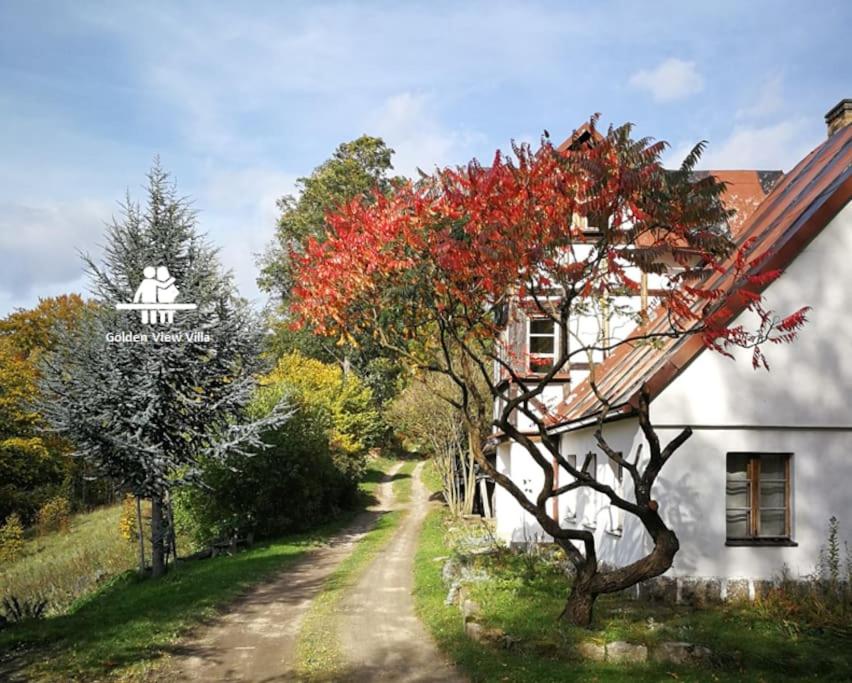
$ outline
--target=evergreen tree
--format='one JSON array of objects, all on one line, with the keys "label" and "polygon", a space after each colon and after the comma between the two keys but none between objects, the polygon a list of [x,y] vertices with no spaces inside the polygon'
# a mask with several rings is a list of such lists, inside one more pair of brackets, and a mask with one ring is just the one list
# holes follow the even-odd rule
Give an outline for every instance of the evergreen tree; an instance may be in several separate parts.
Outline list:
[{"label": "evergreen tree", "polygon": [[[170,490],[176,485],[197,479],[199,462],[211,458],[226,461],[231,453],[245,454],[262,446],[261,433],[287,419],[288,409],[281,403],[263,417],[249,415],[247,408],[263,368],[261,354],[265,328],[246,302],[237,296],[230,274],[223,272],[214,249],[197,230],[196,215],[185,198],[181,198],[157,161],[148,175],[146,207],[125,200],[121,216],[108,227],[102,264],[85,254],[84,258],[96,304],[75,330],[68,330],[45,361],[42,378],[43,401],[40,407],[52,428],[74,443],[78,455],[94,463],[101,472],[119,483],[120,488],[152,501],[152,572],[156,577],[165,571],[164,519]],[[116,304],[131,302],[149,267],[166,267],[179,291],[177,302],[198,304],[195,310],[177,311],[169,324],[146,324],[138,311],[116,310]],[[115,341],[115,335],[136,336],[136,341]]]}]

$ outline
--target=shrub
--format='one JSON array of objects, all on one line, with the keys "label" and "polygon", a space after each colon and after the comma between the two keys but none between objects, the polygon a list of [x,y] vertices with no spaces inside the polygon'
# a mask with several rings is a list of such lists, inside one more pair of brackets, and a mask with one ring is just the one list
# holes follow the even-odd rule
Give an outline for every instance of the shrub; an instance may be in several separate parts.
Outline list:
[{"label": "shrub", "polygon": [[286,423],[264,435],[264,440],[270,447],[247,456],[235,454],[227,464],[209,462],[204,465],[200,485],[179,491],[174,497],[175,523],[179,531],[194,538],[197,544],[204,544],[214,538],[253,532],[260,537],[306,528],[332,516],[355,502],[358,482],[364,474],[367,450],[382,428],[374,407],[370,390],[354,375],[345,376],[338,367],[292,353],[282,358],[277,367],[264,379],[252,408],[262,414],[281,398],[285,396],[296,411]]},{"label": "shrub", "polygon": [[767,616],[781,623],[790,631],[797,631],[804,627],[837,631],[848,633],[852,610],[852,558],[846,545],[846,576],[842,571],[839,521],[833,515],[829,520],[826,544],[820,550],[817,565],[811,575],[802,580],[791,579],[787,567],[783,569],[774,586],[768,593],[757,601],[757,608]]},{"label": "shrub", "polygon": [[67,532],[70,528],[70,503],[66,497],[58,496],[47,501],[39,510],[36,516],[36,527],[39,534],[54,532]]},{"label": "shrub", "polygon": [[138,537],[136,510],[136,500],[134,496],[130,494],[126,494],[122,502],[121,513],[119,519],[119,535],[127,541],[136,541]]},{"label": "shrub", "polygon": [[0,561],[9,562],[14,560],[22,555],[24,547],[24,530],[18,513],[11,513],[6,519],[0,530]]},{"label": "shrub", "polygon": [[2,603],[4,621],[11,623],[15,623],[33,619],[39,619],[43,617],[48,604],[46,599],[41,598],[23,599],[19,600],[16,596],[8,596],[3,598]]}]

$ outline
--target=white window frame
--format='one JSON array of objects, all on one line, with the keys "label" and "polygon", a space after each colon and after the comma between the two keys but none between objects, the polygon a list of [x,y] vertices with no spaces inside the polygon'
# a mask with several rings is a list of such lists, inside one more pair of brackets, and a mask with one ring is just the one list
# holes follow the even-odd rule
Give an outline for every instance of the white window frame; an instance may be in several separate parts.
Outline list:
[{"label": "white window frame", "polygon": [[[533,369],[532,356],[534,355],[539,358],[551,358],[551,367],[555,363],[555,359],[558,354],[559,342],[559,327],[556,322],[546,316],[527,316],[526,331],[527,368],[530,373],[545,374],[548,370]],[[550,354],[532,353],[531,348],[531,340],[533,337],[542,338],[547,338],[552,336],[553,340],[553,352]],[[553,334],[532,333],[532,323],[536,321],[545,321],[550,322],[553,326]]]}]

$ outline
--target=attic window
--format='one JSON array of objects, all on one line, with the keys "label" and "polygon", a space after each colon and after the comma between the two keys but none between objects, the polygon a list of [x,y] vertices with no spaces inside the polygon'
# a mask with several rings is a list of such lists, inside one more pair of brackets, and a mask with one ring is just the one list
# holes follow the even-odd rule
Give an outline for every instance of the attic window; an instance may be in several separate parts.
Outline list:
[{"label": "attic window", "polygon": [[528,320],[528,333],[527,346],[529,357],[529,368],[531,372],[547,372],[552,368],[556,358],[557,330],[555,322],[547,318],[533,318]]},{"label": "attic window", "polygon": [[729,545],[791,545],[791,453],[727,453],[726,494],[726,532]]}]

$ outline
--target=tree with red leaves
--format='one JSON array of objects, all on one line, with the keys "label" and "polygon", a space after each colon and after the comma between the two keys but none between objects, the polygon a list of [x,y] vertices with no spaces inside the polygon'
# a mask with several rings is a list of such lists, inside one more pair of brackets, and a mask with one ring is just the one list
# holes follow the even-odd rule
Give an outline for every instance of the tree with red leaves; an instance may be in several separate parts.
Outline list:
[{"label": "tree with red leaves", "polygon": [[[299,322],[348,341],[368,333],[391,355],[421,369],[449,375],[458,393],[448,398],[474,424],[483,403],[471,378],[473,371],[488,388],[497,406],[492,423],[496,430],[525,447],[543,472],[544,486],[534,499],[494,467],[478,448],[478,465],[519,502],[564,551],[578,570],[564,614],[573,624],[590,624],[595,598],[661,574],[670,567],[680,544],[662,518],[651,491],[662,466],[691,435],[688,429],[663,447],[649,419],[647,394],[636,409],[650,452],[641,464],[628,461],[606,443],[599,424],[596,441],[604,454],[631,474],[632,497],[623,496],[589,475],[587,463],[573,465],[559,452],[558,437],[548,432],[554,418],[540,399],[546,386],[574,360],[611,352],[623,345],[652,344],[698,334],[708,348],[729,355],[734,347],[752,348],[755,366],[766,365],[762,345],[792,341],[806,318],[804,309],[782,319],[764,306],[761,291],[780,274],[761,267],[766,255],[755,252],[753,243],[736,244],[725,228],[730,213],[720,201],[725,186],[710,175],[697,180],[693,171],[704,146],[699,143],[676,172],[663,169],[660,158],[666,143],[631,139],[630,124],[597,133],[595,116],[588,125],[594,142],[557,149],[546,136],[537,150],[525,145],[514,147],[512,158],[498,153],[488,168],[474,161],[465,167],[443,169],[390,195],[377,193],[373,202],[353,201],[326,218],[332,229],[325,241],[311,240],[298,262],[293,312]],[[605,570],[598,566],[593,535],[585,529],[564,528],[548,514],[547,502],[565,491],[586,487],[602,494],[615,506],[639,518],[655,544],[652,552],[627,567]],[[642,273],[665,276],[653,310],[621,311],[635,319],[635,330],[619,339],[605,333],[584,340],[571,332],[570,323],[603,306],[610,316],[624,298],[639,295]],[[558,331],[555,352],[533,377],[518,370],[517,350],[506,343],[503,331],[512,314],[552,320]],[[749,310],[757,317],[753,328],[732,324],[733,312]],[[517,427],[516,414],[524,415],[537,429],[538,443]],[[554,486],[553,462],[570,475],[570,484]],[[589,382],[598,394],[593,366]]]}]

